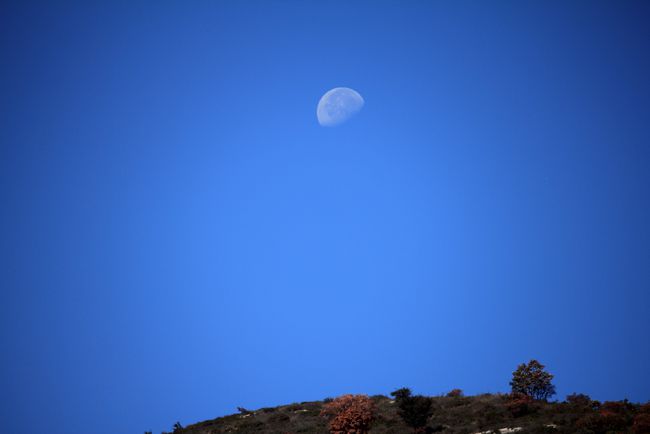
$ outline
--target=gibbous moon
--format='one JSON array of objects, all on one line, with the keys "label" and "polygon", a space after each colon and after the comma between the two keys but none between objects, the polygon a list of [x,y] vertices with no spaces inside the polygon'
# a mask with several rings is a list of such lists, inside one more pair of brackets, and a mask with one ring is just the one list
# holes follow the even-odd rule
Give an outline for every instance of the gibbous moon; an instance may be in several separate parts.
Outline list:
[{"label": "gibbous moon", "polygon": [[360,94],[351,88],[341,87],[337,87],[326,92],[321,98],[317,107],[317,117],[320,125],[329,127],[338,125],[348,120],[361,110],[364,104],[364,100]]}]

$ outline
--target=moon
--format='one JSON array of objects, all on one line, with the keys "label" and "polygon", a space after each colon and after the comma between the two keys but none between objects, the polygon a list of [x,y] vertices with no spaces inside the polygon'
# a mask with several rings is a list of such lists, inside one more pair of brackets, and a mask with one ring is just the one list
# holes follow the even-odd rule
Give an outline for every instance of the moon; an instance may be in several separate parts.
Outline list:
[{"label": "moon", "polygon": [[356,91],[350,88],[344,87],[338,87],[330,90],[321,97],[317,107],[317,117],[318,121],[321,126],[332,127],[344,123],[360,111],[365,103],[363,97]]}]

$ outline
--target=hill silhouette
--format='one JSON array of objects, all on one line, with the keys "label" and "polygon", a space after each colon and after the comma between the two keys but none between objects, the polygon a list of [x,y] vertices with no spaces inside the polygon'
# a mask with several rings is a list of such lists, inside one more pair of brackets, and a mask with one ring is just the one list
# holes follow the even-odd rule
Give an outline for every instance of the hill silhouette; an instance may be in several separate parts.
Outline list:
[{"label": "hill silhouette", "polygon": [[[415,428],[406,423],[399,399],[381,395],[363,398],[371,401],[374,409],[372,422],[368,430],[338,432],[387,434],[412,433],[432,433],[437,432],[450,434],[489,433],[567,433],[596,434],[619,433],[650,433],[650,403],[644,405],[623,401],[601,403],[581,394],[570,395],[564,402],[549,402],[542,400],[534,400],[520,394],[485,394],[473,396],[462,396],[461,390],[454,390],[445,396],[427,397],[417,396],[431,403],[426,409],[424,426]],[[173,434],[261,433],[276,434],[312,433],[327,434],[332,432],[323,411],[333,400],[329,398],[322,401],[311,401],[258,409],[250,411],[240,407],[239,413],[197,423],[184,427],[179,424],[174,426]]]}]

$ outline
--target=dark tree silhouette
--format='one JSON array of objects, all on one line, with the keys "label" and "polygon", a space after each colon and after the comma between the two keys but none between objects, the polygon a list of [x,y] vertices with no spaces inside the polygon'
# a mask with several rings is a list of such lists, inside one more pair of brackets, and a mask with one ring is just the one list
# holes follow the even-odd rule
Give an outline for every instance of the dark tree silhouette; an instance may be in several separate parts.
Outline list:
[{"label": "dark tree silhouette", "polygon": [[395,397],[395,400],[399,408],[398,413],[407,425],[413,428],[415,432],[423,432],[428,419],[432,412],[432,403],[431,398],[419,395],[412,396],[409,388],[401,388],[391,393],[391,396]]},{"label": "dark tree silhouette", "polygon": [[544,370],[545,366],[533,359],[527,364],[521,364],[513,373],[512,381],[510,383],[513,393],[522,393],[536,400],[546,400],[555,394],[555,387],[551,382],[554,376]]},{"label": "dark tree silhouette", "polygon": [[390,395],[394,397],[397,402],[398,400],[398,402],[402,399],[410,397],[412,392],[409,388],[400,388],[390,393]]}]

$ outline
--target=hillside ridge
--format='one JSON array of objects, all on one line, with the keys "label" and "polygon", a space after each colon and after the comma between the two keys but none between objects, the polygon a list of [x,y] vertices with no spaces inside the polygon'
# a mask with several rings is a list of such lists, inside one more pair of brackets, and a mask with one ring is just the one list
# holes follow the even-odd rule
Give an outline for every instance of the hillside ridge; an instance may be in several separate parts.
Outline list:
[{"label": "hillside ridge", "polygon": [[[424,433],[466,434],[547,433],[566,434],[650,433],[650,403],[640,404],[627,401],[609,401],[601,403],[581,394],[569,395],[565,401],[532,400],[517,394],[489,393],[472,396],[463,396],[461,391],[455,390],[444,396],[416,396],[408,399],[421,399],[420,404],[425,403],[426,409],[406,408],[405,401],[382,395],[343,395],[349,397],[360,397],[372,404],[372,420],[366,430],[340,432],[379,434]],[[173,434],[210,434],[233,433],[297,434],[302,433],[327,434],[333,432],[323,411],[336,400],[328,398],[320,401],[310,401],[250,410],[239,407],[239,413],[200,422],[183,427],[180,423],[174,424]],[[427,412],[422,415],[423,426],[414,427],[408,413]]]}]

